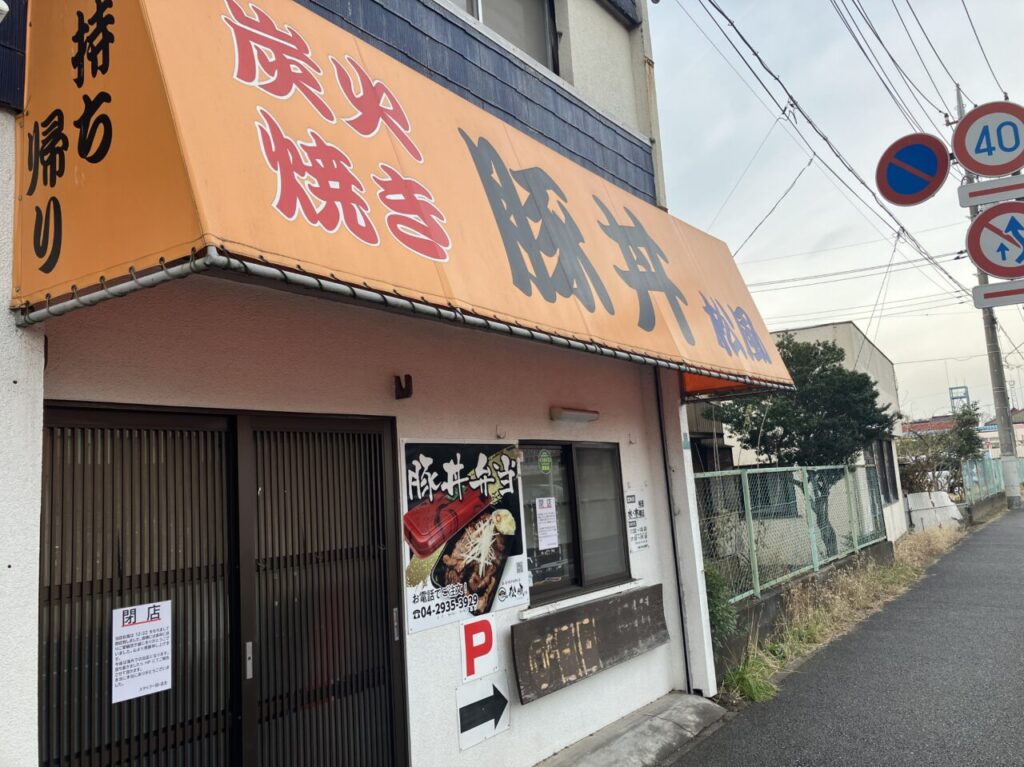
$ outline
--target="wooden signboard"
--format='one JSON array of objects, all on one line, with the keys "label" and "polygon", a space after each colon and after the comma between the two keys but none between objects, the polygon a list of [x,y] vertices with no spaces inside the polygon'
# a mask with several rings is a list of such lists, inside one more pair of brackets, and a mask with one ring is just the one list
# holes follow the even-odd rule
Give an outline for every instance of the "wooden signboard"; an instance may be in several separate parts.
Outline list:
[{"label": "wooden signboard", "polygon": [[572,608],[512,626],[513,655],[521,703],[527,704],[608,668],[640,655],[670,641],[664,614],[661,584]]}]

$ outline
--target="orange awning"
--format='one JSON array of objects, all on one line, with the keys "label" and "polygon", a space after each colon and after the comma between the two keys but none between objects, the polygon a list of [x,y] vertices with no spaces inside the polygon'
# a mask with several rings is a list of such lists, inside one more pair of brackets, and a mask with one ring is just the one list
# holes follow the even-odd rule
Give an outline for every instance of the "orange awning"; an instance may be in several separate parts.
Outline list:
[{"label": "orange awning", "polygon": [[120,0],[112,42],[103,50],[79,50],[76,11],[89,18],[97,7],[91,0],[50,0],[30,5],[26,112],[20,122],[14,306],[27,323],[168,277],[211,268],[233,269],[596,352],[680,369],[694,376],[688,383],[726,381],[726,385],[788,386],[792,383],[725,244],[629,194],[290,0]]}]

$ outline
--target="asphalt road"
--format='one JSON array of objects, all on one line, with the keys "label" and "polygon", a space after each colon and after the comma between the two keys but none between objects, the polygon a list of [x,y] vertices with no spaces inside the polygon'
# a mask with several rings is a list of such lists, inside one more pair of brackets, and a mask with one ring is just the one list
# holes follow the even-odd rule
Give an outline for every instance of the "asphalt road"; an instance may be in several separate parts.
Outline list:
[{"label": "asphalt road", "polygon": [[771,765],[775,767],[819,767],[912,765],[924,767],[1024,766],[1024,514],[1008,514],[974,533],[934,566],[920,583],[848,634],[817,653],[783,681],[779,695],[771,702],[748,706],[682,756],[672,767]]}]

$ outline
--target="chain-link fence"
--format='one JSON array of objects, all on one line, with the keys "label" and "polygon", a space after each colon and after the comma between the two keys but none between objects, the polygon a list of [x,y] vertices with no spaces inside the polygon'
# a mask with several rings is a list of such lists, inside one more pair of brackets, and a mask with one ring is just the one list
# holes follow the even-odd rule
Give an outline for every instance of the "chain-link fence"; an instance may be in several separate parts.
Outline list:
[{"label": "chain-link fence", "polygon": [[810,572],[886,537],[878,477],[871,466],[742,469],[695,474],[702,543],[706,567],[713,567],[729,585],[733,602],[754,595],[805,572]]},{"label": "chain-link fence", "polygon": [[[983,501],[1004,491],[1004,483],[1001,464],[1001,459],[991,457],[987,455],[979,459],[962,462],[961,466],[965,500],[969,506]],[[1019,475],[1024,481],[1024,458],[1017,458]]]}]

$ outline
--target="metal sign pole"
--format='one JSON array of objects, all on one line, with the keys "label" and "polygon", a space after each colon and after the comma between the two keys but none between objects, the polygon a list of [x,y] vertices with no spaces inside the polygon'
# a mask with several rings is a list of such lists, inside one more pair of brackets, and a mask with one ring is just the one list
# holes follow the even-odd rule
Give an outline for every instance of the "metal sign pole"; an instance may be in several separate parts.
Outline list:
[{"label": "metal sign pole", "polygon": [[[1007,388],[1002,356],[999,344],[996,320],[993,307],[984,307],[982,311],[993,397],[1000,442],[1000,459],[1008,508],[1014,511],[1021,508],[1020,480],[1017,459],[1015,435],[1007,397]],[[965,113],[961,89],[957,85],[957,101],[958,119],[963,120]],[[978,272],[979,284],[986,285],[990,282],[988,275],[979,268]],[[971,206],[969,209],[972,222],[977,216],[979,211],[977,206]],[[977,179],[973,173],[966,171],[965,182],[972,183]]]}]

